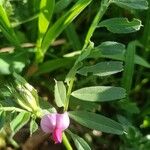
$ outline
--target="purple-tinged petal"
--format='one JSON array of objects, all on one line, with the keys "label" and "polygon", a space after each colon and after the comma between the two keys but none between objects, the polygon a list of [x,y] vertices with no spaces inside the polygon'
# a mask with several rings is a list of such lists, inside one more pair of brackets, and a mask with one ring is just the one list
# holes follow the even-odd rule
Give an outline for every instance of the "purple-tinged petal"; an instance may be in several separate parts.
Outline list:
[{"label": "purple-tinged petal", "polygon": [[56,124],[56,128],[59,128],[63,130],[61,131],[63,131],[68,128],[69,124],[70,124],[70,120],[67,112],[63,113],[65,114],[57,114],[57,118],[55,119],[57,119]]},{"label": "purple-tinged petal", "polygon": [[41,122],[41,127],[44,132],[48,133],[52,133],[53,139],[55,142],[56,143],[61,143],[62,141],[62,134],[65,129],[67,129],[70,123],[70,120],[67,112],[66,112],[62,114],[55,113],[46,115],[42,117]]},{"label": "purple-tinged petal", "polygon": [[57,114],[55,113],[53,114],[49,114],[42,117],[41,122],[40,124],[43,131],[47,133],[52,133],[54,130],[56,126],[56,120]]},{"label": "purple-tinged petal", "polygon": [[56,128],[53,133],[53,139],[55,142],[55,144],[61,143],[62,141],[62,130],[60,128]]}]

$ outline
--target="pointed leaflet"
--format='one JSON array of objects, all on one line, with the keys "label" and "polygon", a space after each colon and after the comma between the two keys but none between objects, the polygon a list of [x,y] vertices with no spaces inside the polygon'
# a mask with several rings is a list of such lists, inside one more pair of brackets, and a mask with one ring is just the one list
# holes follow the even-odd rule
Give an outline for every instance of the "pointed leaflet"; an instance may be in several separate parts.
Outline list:
[{"label": "pointed leaflet", "polygon": [[99,102],[110,101],[124,98],[126,94],[124,89],[120,87],[104,86],[94,86],[90,87],[86,87],[75,91],[71,93],[72,96],[77,98],[81,100],[89,101],[94,102]]},{"label": "pointed leaflet", "polygon": [[64,107],[66,103],[66,89],[64,83],[61,81],[56,81],[55,79],[55,101],[58,107]]},{"label": "pointed leaflet", "polygon": [[119,6],[126,9],[126,8],[131,9],[142,9],[140,10],[148,9],[148,4],[147,0],[112,0],[109,2],[114,3]]},{"label": "pointed leaflet", "polygon": [[70,134],[70,135],[72,138],[77,149],[78,150],[91,150],[91,149],[88,144],[84,139],[73,133],[69,130],[66,131]]},{"label": "pointed leaflet", "polygon": [[88,128],[96,130],[103,132],[115,134],[119,134],[117,135],[123,134],[124,131],[122,125],[115,121],[111,119],[101,115],[89,112],[81,111],[71,111],[70,113],[69,111],[69,116],[74,120],[81,124],[82,125]]},{"label": "pointed leaflet", "polygon": [[126,18],[110,18],[112,19],[108,19],[101,22],[100,23],[98,26],[99,27],[106,27],[108,31],[109,30],[110,32],[117,33],[130,33],[138,31],[142,25],[140,20],[134,18],[132,21],[130,21]]},{"label": "pointed leaflet", "polygon": [[86,66],[80,69],[80,71],[79,69],[77,73],[82,75],[86,76],[89,74],[87,73],[92,73],[93,75],[100,76],[106,76],[120,72],[123,70],[123,66],[122,62],[116,61],[109,61],[105,62],[101,62],[96,64],[92,66]]}]

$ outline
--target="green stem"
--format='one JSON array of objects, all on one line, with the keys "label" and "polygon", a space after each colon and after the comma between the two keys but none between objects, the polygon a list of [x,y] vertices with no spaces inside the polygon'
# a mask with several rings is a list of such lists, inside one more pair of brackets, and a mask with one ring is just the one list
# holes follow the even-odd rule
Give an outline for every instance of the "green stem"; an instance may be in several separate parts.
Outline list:
[{"label": "green stem", "polygon": [[18,149],[20,147],[18,143],[13,139],[12,138],[8,138],[8,141],[12,144],[15,149]]},{"label": "green stem", "polygon": [[84,49],[87,47],[94,32],[97,27],[97,26],[105,13],[110,3],[109,4],[108,0],[102,0],[101,5],[98,12],[95,17],[90,27],[86,36],[85,41],[83,48]]},{"label": "green stem", "polygon": [[63,135],[63,143],[65,146],[67,150],[73,150],[73,149],[66,135],[65,134],[64,132]]},{"label": "green stem", "polygon": [[[109,4],[109,0],[102,0],[100,8],[93,21],[90,27],[86,36],[84,45],[82,49],[82,51],[87,47],[90,42],[90,40],[98,24],[102,18],[106,11],[110,3]],[[74,67],[74,71],[73,71],[74,73],[71,79],[70,80],[68,87],[67,98],[67,103],[64,109],[66,112],[67,110],[69,105],[69,101],[71,93],[75,78],[76,72],[76,71],[78,68],[79,67],[75,67],[79,65],[78,59],[77,59],[73,67],[73,69],[72,67],[69,73],[73,70]]]},{"label": "green stem", "polygon": [[73,86],[75,79],[74,77],[72,80],[71,78],[71,80],[68,87],[67,96],[67,102],[65,107],[65,111],[67,111],[69,104],[70,97]]}]

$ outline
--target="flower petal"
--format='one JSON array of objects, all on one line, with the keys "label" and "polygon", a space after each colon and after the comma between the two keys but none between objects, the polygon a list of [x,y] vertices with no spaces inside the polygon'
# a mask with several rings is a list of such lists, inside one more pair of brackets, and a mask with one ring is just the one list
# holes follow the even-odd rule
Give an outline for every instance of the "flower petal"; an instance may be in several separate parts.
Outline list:
[{"label": "flower petal", "polygon": [[67,112],[63,113],[65,114],[57,114],[57,118],[55,119],[57,119],[56,124],[56,128],[59,128],[63,130],[61,131],[63,131],[68,128],[69,124],[70,124],[70,120]]},{"label": "flower petal", "polygon": [[63,142],[62,141],[62,130],[60,128],[56,128],[53,133],[53,139],[55,142],[55,144]]},{"label": "flower petal", "polygon": [[56,118],[57,114],[55,113],[53,114],[49,114],[42,117],[41,122],[40,124],[43,131],[47,133],[52,133],[54,131],[56,124]]}]

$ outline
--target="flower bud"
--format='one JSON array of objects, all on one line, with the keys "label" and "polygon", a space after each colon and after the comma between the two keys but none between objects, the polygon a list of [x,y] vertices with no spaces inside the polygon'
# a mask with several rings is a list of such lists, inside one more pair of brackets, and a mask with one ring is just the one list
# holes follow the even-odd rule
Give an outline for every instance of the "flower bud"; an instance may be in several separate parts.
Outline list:
[{"label": "flower bud", "polygon": [[29,84],[26,80],[19,75],[15,73],[14,72],[15,81],[13,85],[14,86],[9,87],[9,89],[12,95],[14,100],[23,108],[31,112],[37,113],[40,110],[39,103],[38,95],[36,89]]}]

